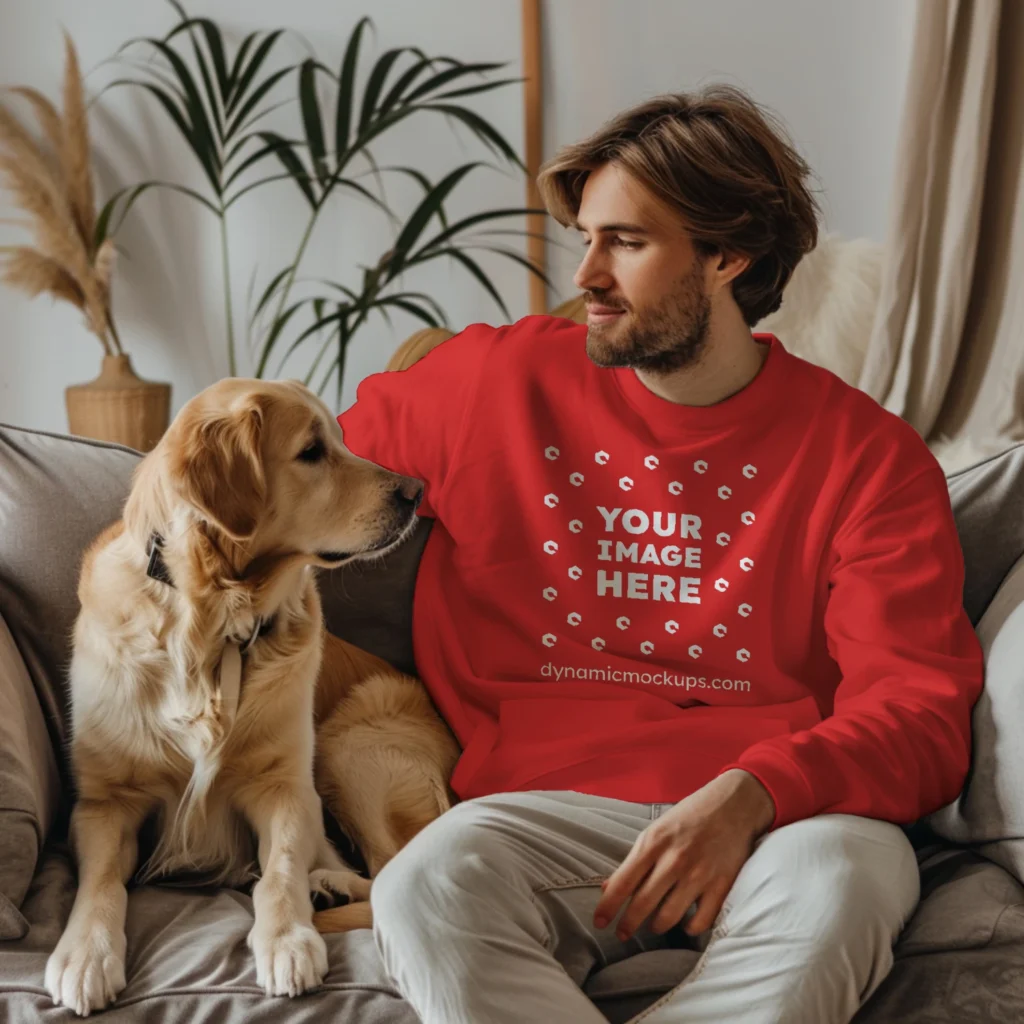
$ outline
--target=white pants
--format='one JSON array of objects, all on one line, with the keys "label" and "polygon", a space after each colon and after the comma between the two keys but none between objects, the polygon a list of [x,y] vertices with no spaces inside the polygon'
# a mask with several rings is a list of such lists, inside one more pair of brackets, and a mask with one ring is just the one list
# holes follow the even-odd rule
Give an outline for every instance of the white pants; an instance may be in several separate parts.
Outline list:
[{"label": "white pants", "polygon": [[[371,895],[377,945],[398,988],[426,1024],[605,1023],[605,1019],[579,988],[592,971],[642,950],[663,947],[667,940],[644,929],[625,944],[615,937],[615,922],[596,932],[592,919],[602,882],[620,864],[640,833],[670,805],[637,804],[567,792],[501,794],[461,803],[422,831],[377,877]],[[704,955],[686,980],[633,1020],[647,1024],[701,1024],[708,1022],[846,1024],[884,978],[893,963],[892,945],[919,900],[919,877],[914,852],[903,832],[892,824],[850,816],[829,814],[786,826],[764,836],[740,873],[713,928],[697,942]]]}]

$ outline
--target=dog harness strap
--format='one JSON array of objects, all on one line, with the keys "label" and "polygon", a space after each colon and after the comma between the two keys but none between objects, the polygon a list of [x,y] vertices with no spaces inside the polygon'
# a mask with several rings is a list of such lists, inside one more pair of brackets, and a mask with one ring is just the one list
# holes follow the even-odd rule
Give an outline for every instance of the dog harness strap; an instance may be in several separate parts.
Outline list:
[{"label": "dog harness strap", "polygon": [[229,643],[238,643],[242,655],[247,654],[257,640],[268,634],[273,629],[275,622],[274,616],[268,619],[258,618],[255,623],[252,633],[246,638],[242,639],[236,638],[230,638]]},{"label": "dog harness strap", "polygon": [[222,716],[225,734],[230,730],[236,714],[239,701],[242,664],[242,656],[237,643],[230,642],[225,645],[220,664],[219,683]]}]

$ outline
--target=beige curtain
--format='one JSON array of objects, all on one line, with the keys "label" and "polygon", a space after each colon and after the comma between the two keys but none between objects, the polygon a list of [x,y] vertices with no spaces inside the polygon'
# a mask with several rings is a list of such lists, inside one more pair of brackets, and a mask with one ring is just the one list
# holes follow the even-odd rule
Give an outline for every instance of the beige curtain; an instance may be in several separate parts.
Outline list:
[{"label": "beige curtain", "polygon": [[879,302],[859,385],[887,408],[906,419],[930,442],[946,439],[985,445],[1024,437],[1024,2],[1020,0],[918,0],[917,23],[905,104]]}]

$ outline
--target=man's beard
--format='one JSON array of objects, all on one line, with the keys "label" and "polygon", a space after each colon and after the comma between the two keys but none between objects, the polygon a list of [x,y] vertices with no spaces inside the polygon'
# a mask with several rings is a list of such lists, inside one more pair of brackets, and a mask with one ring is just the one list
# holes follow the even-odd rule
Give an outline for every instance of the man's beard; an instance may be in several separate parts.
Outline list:
[{"label": "man's beard", "polygon": [[[658,374],[666,374],[693,364],[699,359],[707,341],[711,310],[710,300],[703,287],[703,264],[698,260],[687,275],[680,280],[679,286],[661,305],[638,316],[627,311],[628,323],[588,326],[587,354],[596,365],[608,368],[623,367]],[[588,300],[624,308],[624,303],[588,292]]]}]

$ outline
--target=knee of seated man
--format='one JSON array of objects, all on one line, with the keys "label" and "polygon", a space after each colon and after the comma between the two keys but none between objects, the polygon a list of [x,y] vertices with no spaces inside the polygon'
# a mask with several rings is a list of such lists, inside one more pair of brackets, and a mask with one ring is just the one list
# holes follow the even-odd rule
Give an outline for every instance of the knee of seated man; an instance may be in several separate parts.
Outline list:
[{"label": "knee of seated man", "polygon": [[904,833],[894,824],[842,815],[824,815],[791,824],[767,835],[740,875],[728,902],[746,898],[765,901],[783,920],[790,919],[809,937],[824,938],[834,932],[840,934],[860,927],[883,926],[894,935],[901,928],[919,899],[919,876],[914,851]]},{"label": "knee of seated man", "polygon": [[394,913],[407,922],[411,904],[416,903],[422,907],[458,904],[460,894],[478,889],[485,892],[493,884],[495,876],[505,874],[508,863],[508,847],[496,825],[495,817],[483,801],[468,801],[457,805],[429,824],[389,861],[373,881],[371,896],[375,922],[387,921]]}]

